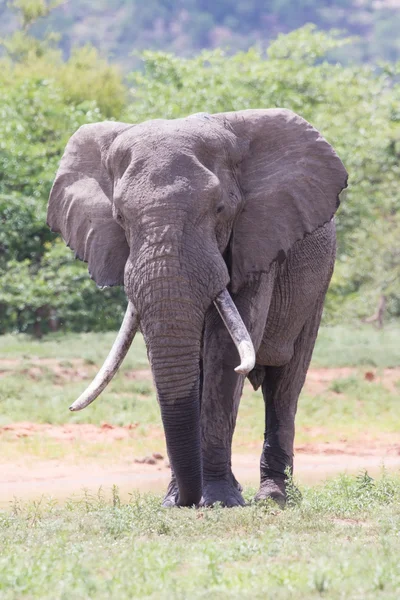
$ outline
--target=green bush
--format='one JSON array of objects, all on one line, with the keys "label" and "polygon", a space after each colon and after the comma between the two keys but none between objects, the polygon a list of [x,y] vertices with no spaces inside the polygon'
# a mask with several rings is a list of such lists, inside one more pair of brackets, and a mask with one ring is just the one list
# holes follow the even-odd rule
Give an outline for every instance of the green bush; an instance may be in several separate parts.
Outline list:
[{"label": "green bush", "polygon": [[[72,254],[50,231],[46,224],[46,211],[48,195],[67,140],[82,124],[100,121],[106,118],[118,118],[125,103],[126,89],[118,70],[99,58],[95,49],[86,47],[73,52],[69,61],[63,61],[52,39],[37,41],[22,31],[5,42],[7,53],[0,61],[0,216],[0,333],[12,330],[34,332],[38,337],[50,329],[61,327],[71,330],[99,330],[117,327],[126,304],[123,292],[119,290],[100,291],[88,277],[86,266],[74,259]],[[29,9],[36,3],[23,1]],[[28,10],[26,25],[31,17]]]},{"label": "green bush", "polygon": [[325,60],[328,53],[345,51],[349,41],[334,33],[325,33],[308,26],[287,35],[280,35],[270,46],[266,55],[256,49],[227,56],[221,50],[205,51],[190,60],[160,52],[144,52],[142,70],[131,73],[126,86],[118,69],[99,57],[95,49],[89,47],[73,50],[68,60],[63,60],[56,38],[50,34],[42,39],[31,38],[28,31],[35,16],[46,15],[49,9],[45,1],[18,0],[23,16],[22,30],[3,41],[6,52],[0,60],[0,277],[0,333],[15,330],[33,332],[37,335],[58,327],[70,330],[106,329],[116,327],[126,304],[122,290],[98,291],[87,275],[86,265],[73,260],[71,252],[58,243],[45,224],[47,199],[66,141],[81,125],[112,118],[134,122],[160,117],[175,118],[198,112],[216,112],[261,107],[286,107],[298,112],[316,126],[339,153],[350,174],[348,193],[337,218],[339,243],[337,265],[326,303],[325,319],[359,319],[372,313],[380,296],[385,294],[390,315],[400,316],[400,223],[399,219],[400,195],[400,89],[397,66],[339,65]]},{"label": "green bush", "polygon": [[297,112],[310,121],[336,149],[349,173],[349,189],[337,216],[338,256],[336,270],[326,304],[325,319],[358,319],[372,313],[381,294],[387,295],[389,314],[399,317],[400,277],[400,223],[399,219],[400,197],[400,88],[397,67],[384,66],[378,69],[369,65],[342,66],[324,60],[328,53],[345,47],[351,40],[318,31],[311,25],[287,35],[282,35],[270,45],[266,56],[256,49],[226,57],[222,51],[205,51],[193,59],[183,59],[170,54],[155,52],[144,52],[144,71],[131,74],[133,101],[126,114],[126,119],[135,122],[157,117],[176,118],[195,112],[215,112],[264,107],[285,107]]}]

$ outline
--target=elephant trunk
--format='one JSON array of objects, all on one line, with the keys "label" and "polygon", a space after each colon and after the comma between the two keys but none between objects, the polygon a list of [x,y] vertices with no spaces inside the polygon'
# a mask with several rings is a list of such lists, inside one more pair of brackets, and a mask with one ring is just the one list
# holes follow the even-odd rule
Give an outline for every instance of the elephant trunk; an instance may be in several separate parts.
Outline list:
[{"label": "elephant trunk", "polygon": [[137,260],[134,269],[127,268],[125,273],[127,294],[134,299],[140,315],[140,327],[145,340],[161,412],[170,463],[176,477],[178,488],[177,504],[184,506],[198,505],[202,495],[202,472],[200,438],[200,368],[202,337],[205,315],[209,301],[205,302],[201,280],[196,280],[191,274],[182,270],[175,257],[163,257],[158,260],[150,260],[146,252],[142,260]]},{"label": "elephant trunk", "polygon": [[199,504],[202,493],[202,471],[200,437],[200,366],[203,330],[206,311],[214,301],[239,351],[241,362],[237,372],[246,373],[254,366],[254,351],[250,338],[237,310],[216,271],[210,268],[207,272],[214,276],[213,286],[207,286],[207,294],[200,275],[182,271],[180,265],[170,258],[168,261],[151,261],[151,270],[145,262],[133,268],[127,268],[125,273],[128,296],[134,300],[138,313],[133,310],[133,303],[129,303],[123,326],[105,364],[89,389],[72,405],[71,410],[78,410],[88,405],[105,387],[119,366],[131,343],[140,318],[140,327],[146,342],[161,411],[170,461],[176,477],[179,492],[177,503],[183,507]]},{"label": "elephant trunk", "polygon": [[[142,330],[145,336],[157,391],[170,461],[177,481],[179,492],[177,503],[182,506],[198,505],[202,494],[202,471],[200,437],[200,363],[205,310],[199,307],[195,299],[183,294],[183,290],[174,300],[161,299],[150,311],[143,311]],[[235,371],[246,374],[254,367],[255,355],[250,337],[228,292],[224,289],[214,301],[239,351],[241,363]]]},{"label": "elephant trunk", "polygon": [[163,320],[148,320],[145,316],[142,328],[146,341],[163,422],[169,458],[178,484],[179,496],[176,500],[180,506],[190,506],[199,504],[202,493],[202,472],[200,438],[200,361],[203,318],[193,319],[193,323],[181,323],[187,320],[181,310],[163,306]]},{"label": "elephant trunk", "polygon": [[[139,317],[132,303],[129,301],[122,325],[115,341],[103,365],[90,385],[70,407],[70,411],[78,411],[84,409],[96,399],[112,379],[122,363],[129,349],[138,329]],[[214,303],[236,346],[241,360],[240,366],[234,368],[236,372],[246,375],[254,368],[255,360],[255,353],[250,336],[227,290],[223,290],[215,299]]]}]

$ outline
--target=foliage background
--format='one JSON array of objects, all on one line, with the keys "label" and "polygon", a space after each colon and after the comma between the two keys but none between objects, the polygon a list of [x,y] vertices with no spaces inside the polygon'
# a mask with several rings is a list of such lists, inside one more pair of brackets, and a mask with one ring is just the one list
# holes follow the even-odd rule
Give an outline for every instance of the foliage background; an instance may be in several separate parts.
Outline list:
[{"label": "foliage background", "polygon": [[[361,61],[373,61],[379,58],[394,61],[400,59],[400,21],[400,0],[160,0],[96,0],[67,0],[34,26],[33,32],[41,37],[49,29],[60,33],[60,45],[65,56],[69,56],[73,47],[89,42],[128,70],[139,64],[138,54],[132,55],[132,51],[148,49],[170,51],[182,56],[192,56],[201,50],[219,47],[228,48],[232,51],[245,50],[258,43],[263,49],[280,33],[287,33],[310,22],[314,23],[321,29],[338,28],[351,35],[359,35],[359,41],[339,55],[344,59],[352,58]],[[18,19],[8,5],[8,0],[0,0],[0,35],[7,35],[15,29]],[[37,0],[28,0],[31,6]]]},{"label": "foliage background", "polygon": [[[51,32],[35,37],[32,32],[43,32],[47,23],[56,21],[64,5],[55,10],[44,0],[14,0],[14,8],[19,16],[19,29],[3,38],[3,54],[0,63],[0,333],[13,330],[30,331],[39,336],[50,329],[89,330],[113,329],[118,326],[126,303],[121,289],[98,291],[87,275],[86,266],[76,261],[71,253],[48,229],[45,223],[47,198],[59,161],[68,138],[81,124],[108,119],[136,122],[157,117],[175,118],[199,111],[214,112],[257,107],[286,107],[298,112],[316,126],[336,149],[350,172],[349,190],[338,217],[339,248],[337,265],[326,303],[325,320],[359,320],[372,312],[381,294],[387,295],[389,315],[395,317],[400,315],[400,216],[400,105],[399,64],[392,62],[378,64],[333,60],[332,56],[345,56],[348,49],[354,49],[353,40],[335,32],[324,32],[311,25],[277,37],[265,51],[258,48],[226,54],[221,49],[205,50],[190,58],[153,50],[142,53],[140,67],[127,74],[101,56],[93,46],[68,47],[67,59],[63,39]],[[155,2],[153,15],[168,2]],[[304,15],[317,5],[310,1],[304,10]],[[261,3],[253,2],[255,15]]]}]

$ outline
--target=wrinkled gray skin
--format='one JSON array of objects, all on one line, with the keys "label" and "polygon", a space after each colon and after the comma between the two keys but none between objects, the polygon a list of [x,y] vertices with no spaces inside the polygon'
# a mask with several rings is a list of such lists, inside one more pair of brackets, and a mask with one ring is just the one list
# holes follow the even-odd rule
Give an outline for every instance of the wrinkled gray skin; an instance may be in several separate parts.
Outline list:
[{"label": "wrinkled gray skin", "polygon": [[248,377],[255,388],[262,387],[266,410],[264,442],[261,459],[261,481],[257,499],[272,498],[283,505],[285,498],[284,469],[293,466],[294,423],[298,397],[304,382],[318,330],[324,298],[331,277],[335,255],[335,228],[333,220],[340,192],[346,187],[347,173],[333,149],[310,124],[288,110],[272,109],[210,115],[200,114],[172,121],[157,120],[135,125],[108,122],[83,126],[69,141],[50,196],[48,222],[89,266],[90,274],[99,286],[124,285],[127,296],[138,312],[157,390],[173,474],[163,505],[210,505],[218,501],[227,506],[244,505],[241,489],[231,471],[231,445],[244,378],[233,370],[238,363],[237,352],[212,300],[227,287],[252,338],[257,357],[256,366]]}]

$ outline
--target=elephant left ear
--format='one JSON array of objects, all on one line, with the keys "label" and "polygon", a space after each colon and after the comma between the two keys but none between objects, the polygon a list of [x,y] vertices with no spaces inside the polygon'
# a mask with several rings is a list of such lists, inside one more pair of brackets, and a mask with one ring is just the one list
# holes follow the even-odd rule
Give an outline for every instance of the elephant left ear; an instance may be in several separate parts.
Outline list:
[{"label": "elephant left ear", "polygon": [[134,126],[124,123],[110,122],[83,125],[70,139],[65,150],[50,193],[47,216],[47,222],[53,232],[60,233],[67,244],[75,253],[76,257],[88,263],[89,273],[99,287],[124,284],[124,269],[129,253],[129,248],[123,228],[113,218],[112,208],[113,190],[113,175],[107,168],[107,158],[111,147],[118,137]]},{"label": "elephant left ear", "polygon": [[293,112],[283,109],[247,110],[217,115],[228,129],[234,133],[242,147],[242,161],[238,166],[238,177],[244,200],[243,208],[234,226],[231,245],[231,286],[235,293],[252,273],[267,272],[275,260],[284,260],[288,251],[296,242],[331,220],[339,205],[339,195],[347,185],[347,173],[341,161],[331,146],[314,127]]}]

